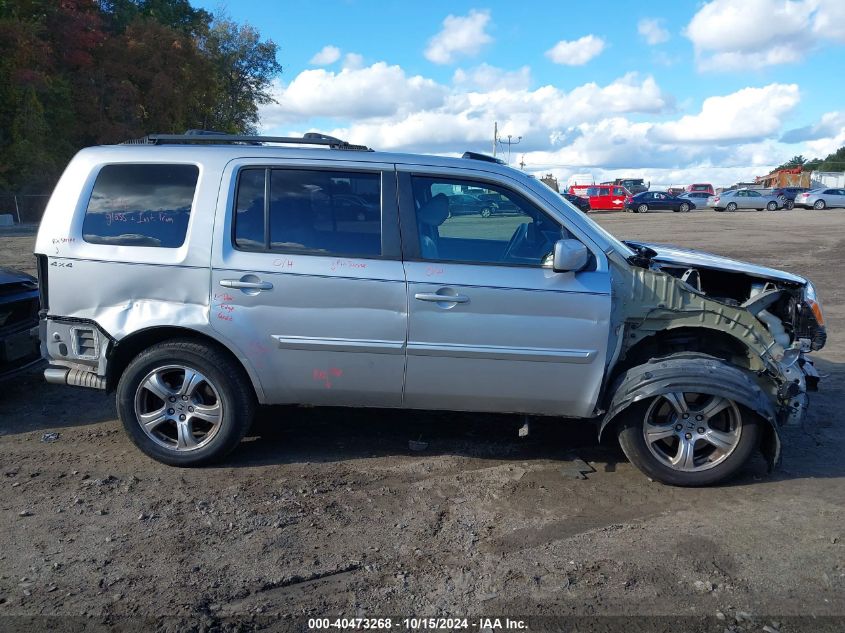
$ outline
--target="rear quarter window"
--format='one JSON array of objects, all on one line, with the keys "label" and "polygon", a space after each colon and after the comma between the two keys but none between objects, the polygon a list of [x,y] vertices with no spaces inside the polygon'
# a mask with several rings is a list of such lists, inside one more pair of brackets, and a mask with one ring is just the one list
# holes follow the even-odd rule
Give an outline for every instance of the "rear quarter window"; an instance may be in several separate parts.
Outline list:
[{"label": "rear quarter window", "polygon": [[83,239],[88,243],[128,246],[178,248],[184,244],[199,173],[198,166],[181,164],[114,164],[104,166],[97,176],[83,221]]}]

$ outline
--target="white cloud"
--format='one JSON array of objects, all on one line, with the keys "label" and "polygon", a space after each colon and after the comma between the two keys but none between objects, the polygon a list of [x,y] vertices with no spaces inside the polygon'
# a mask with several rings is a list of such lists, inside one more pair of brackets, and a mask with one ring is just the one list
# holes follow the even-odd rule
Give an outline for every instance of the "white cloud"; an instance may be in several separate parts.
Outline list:
[{"label": "white cloud", "polygon": [[819,121],[811,125],[786,131],[781,137],[781,141],[787,143],[797,143],[807,141],[813,141],[827,139],[843,134],[845,131],[845,112],[837,112],[824,113]]},{"label": "white cloud", "polygon": [[592,34],[590,34],[573,41],[561,40],[552,48],[546,52],[546,56],[554,62],[558,64],[576,66],[585,64],[602,52],[605,46],[604,40]]},{"label": "white cloud", "polygon": [[531,72],[529,66],[524,66],[512,72],[483,63],[473,68],[466,70],[460,68],[456,70],[453,76],[453,84],[465,88],[485,91],[499,89],[522,90],[527,89],[531,83]]},{"label": "white cloud", "polygon": [[360,69],[363,65],[364,61],[362,55],[355,53],[350,52],[344,56],[344,60],[342,65],[344,69]]},{"label": "white cloud", "polygon": [[665,42],[670,38],[670,34],[662,25],[663,20],[658,18],[644,18],[639,21],[637,26],[638,32],[645,40],[650,45],[656,45]]},{"label": "white cloud", "polygon": [[693,17],[684,32],[693,44],[698,68],[703,71],[747,70],[800,61],[813,49],[826,42],[845,42],[845,4],[840,0],[744,0],[740,3],[733,0],[713,0],[704,5]]},{"label": "white cloud", "polygon": [[300,73],[287,85],[276,83],[271,94],[276,102],[262,107],[260,113],[263,126],[272,126],[313,117],[339,117],[362,118],[381,116],[390,116],[416,110],[436,107],[443,102],[447,89],[434,81],[420,76],[408,76],[401,67],[380,62],[364,68],[345,67],[337,72],[320,69],[307,70]]},{"label": "white cloud", "polygon": [[485,64],[456,70],[448,84],[408,73],[401,66],[378,62],[362,67],[362,59],[342,56],[343,66],[337,69],[311,68],[293,77],[289,84],[277,83],[272,92],[277,102],[260,106],[262,133],[288,135],[317,130],[379,149],[456,155],[466,150],[489,152],[494,120],[498,122],[500,134],[524,137],[513,157],[524,154],[529,169],[576,173],[591,172],[598,178],[631,175],[669,184],[703,179],[722,185],[764,174],[793,155],[824,156],[845,143],[845,111],[828,113],[808,126],[784,131],[800,100],[800,90],[795,84],[772,83],[698,101],[687,98],[679,104],[657,84],[653,76],[627,73],[606,84],[591,82],[572,87],[545,85],[533,87],[530,68],[504,69]]},{"label": "white cloud", "polygon": [[424,54],[427,59],[438,64],[450,64],[459,56],[469,56],[477,54],[484,45],[492,42],[492,37],[485,31],[490,21],[490,11],[471,10],[467,16],[448,15],[444,20],[442,30],[430,39]]},{"label": "white cloud", "polygon": [[331,45],[326,45],[317,53],[312,57],[309,63],[312,65],[322,66],[332,64],[339,60],[342,53],[338,47]]},{"label": "white cloud", "polygon": [[705,99],[698,114],[685,116],[678,120],[655,125],[651,134],[652,138],[663,142],[686,143],[730,143],[760,139],[777,134],[781,129],[784,117],[792,111],[800,100],[799,87],[795,84],[770,84],[761,88],[746,88],[724,96],[716,96]]}]

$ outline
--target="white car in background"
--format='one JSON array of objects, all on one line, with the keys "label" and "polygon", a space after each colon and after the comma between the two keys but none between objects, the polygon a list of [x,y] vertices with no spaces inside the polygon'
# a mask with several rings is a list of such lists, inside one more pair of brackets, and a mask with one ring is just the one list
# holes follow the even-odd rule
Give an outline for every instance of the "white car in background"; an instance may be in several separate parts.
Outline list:
[{"label": "white car in background", "polygon": [[779,209],[781,205],[776,196],[769,194],[764,194],[756,190],[750,189],[738,189],[736,190],[728,190],[721,193],[709,197],[707,201],[707,206],[713,208],[717,211],[726,211],[733,212],[740,208],[761,210],[766,209],[772,211]]},{"label": "white car in background", "polygon": [[824,209],[830,207],[845,207],[845,189],[837,188],[818,188],[810,191],[801,193],[797,195],[794,202],[794,206],[804,208]]}]

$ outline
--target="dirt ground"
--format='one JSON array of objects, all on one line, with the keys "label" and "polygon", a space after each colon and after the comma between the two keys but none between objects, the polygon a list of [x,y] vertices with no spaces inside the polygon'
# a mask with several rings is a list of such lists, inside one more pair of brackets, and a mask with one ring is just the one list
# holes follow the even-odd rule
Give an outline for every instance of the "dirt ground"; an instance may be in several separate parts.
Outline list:
[{"label": "dirt ground", "polygon": [[[307,617],[534,616],[533,630],[551,628],[556,621],[535,616],[609,616],[574,620],[582,630],[683,630],[744,631],[845,630],[845,431],[842,408],[845,362],[845,211],[791,211],[769,213],[595,214],[595,218],[619,237],[680,244],[809,275],[821,293],[830,336],[827,347],[815,356],[824,379],[803,429],[785,430],[783,465],[770,475],[760,457],[730,486],[684,490],[652,483],[632,467],[613,445],[598,446],[589,426],[549,420],[536,423],[529,438],[518,439],[514,417],[414,412],[277,408],[262,411],[252,433],[223,465],[187,470],[165,467],[141,455],[124,435],[111,396],[95,391],[47,385],[37,372],[0,385],[0,629],[17,630],[59,627],[151,630],[307,630]],[[0,237],[0,263],[31,270],[32,233]],[[423,452],[409,451],[409,439],[429,442]],[[582,459],[592,467],[584,480],[577,477]],[[627,622],[615,616],[650,616]],[[680,622],[651,616],[686,616]]]}]

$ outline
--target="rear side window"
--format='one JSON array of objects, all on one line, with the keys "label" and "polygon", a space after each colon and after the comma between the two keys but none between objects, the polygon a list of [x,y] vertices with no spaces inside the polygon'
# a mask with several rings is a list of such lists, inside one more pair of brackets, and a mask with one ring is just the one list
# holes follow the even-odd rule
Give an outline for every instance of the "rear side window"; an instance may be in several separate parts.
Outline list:
[{"label": "rear side window", "polygon": [[98,244],[176,248],[184,244],[199,172],[198,166],[181,164],[115,164],[104,166],[97,176],[83,222],[83,238],[86,242]]},{"label": "rear side window", "polygon": [[286,169],[249,169],[240,171],[234,223],[234,244],[241,250],[262,250],[321,255],[361,257],[377,257],[381,255],[381,178],[379,173]]}]

